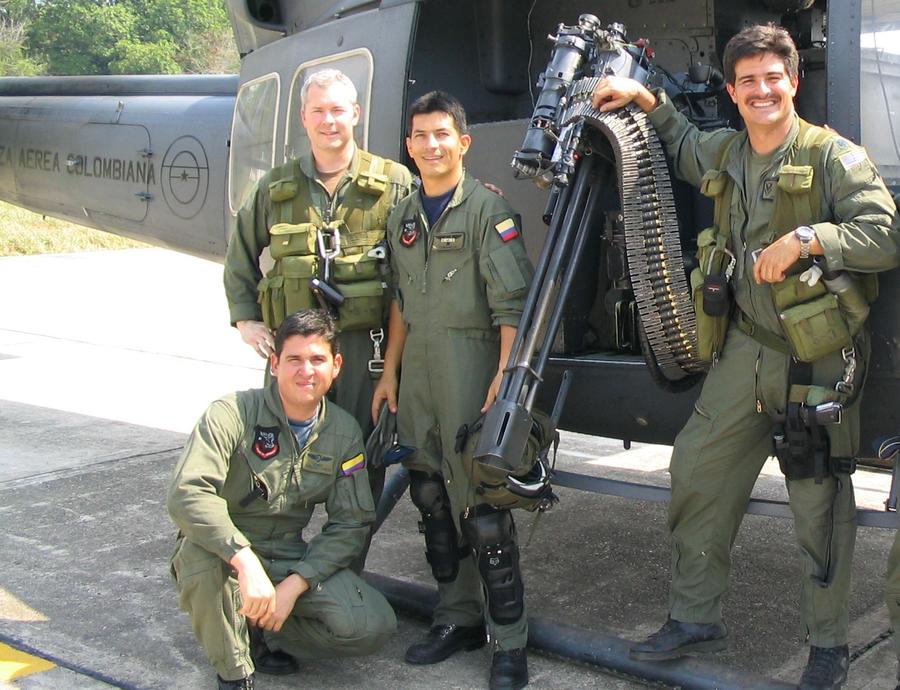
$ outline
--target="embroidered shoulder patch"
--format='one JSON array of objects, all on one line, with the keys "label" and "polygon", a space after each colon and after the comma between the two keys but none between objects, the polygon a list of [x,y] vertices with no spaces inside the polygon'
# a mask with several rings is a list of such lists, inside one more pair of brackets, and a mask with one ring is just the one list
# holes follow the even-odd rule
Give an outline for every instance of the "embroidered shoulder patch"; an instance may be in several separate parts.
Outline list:
[{"label": "embroidered shoulder patch", "polygon": [[495,225],[495,229],[498,233],[503,241],[507,242],[519,236],[519,231],[514,220],[512,218],[508,218],[496,224]]},{"label": "embroidered shoulder patch", "polygon": [[366,467],[365,457],[363,453],[360,453],[355,456],[342,462],[340,472],[341,476],[348,476]]},{"label": "embroidered shoulder patch", "polygon": [[405,247],[410,247],[414,245],[418,239],[420,234],[416,218],[402,221],[400,240],[401,244]]},{"label": "embroidered shoulder patch", "polygon": [[278,454],[279,450],[278,435],[279,437],[280,427],[263,427],[257,426],[254,442],[252,447],[255,454],[264,460],[268,460]]},{"label": "embroidered shoulder patch", "polygon": [[867,161],[867,155],[863,149],[855,149],[843,154],[838,157],[845,170],[849,171]]}]

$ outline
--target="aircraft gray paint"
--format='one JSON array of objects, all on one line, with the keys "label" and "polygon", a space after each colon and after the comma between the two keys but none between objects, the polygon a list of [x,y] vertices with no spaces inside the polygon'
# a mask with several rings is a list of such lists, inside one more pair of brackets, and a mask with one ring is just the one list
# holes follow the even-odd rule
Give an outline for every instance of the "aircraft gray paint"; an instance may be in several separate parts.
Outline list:
[{"label": "aircraft gray paint", "polygon": [[[895,132],[900,88],[900,0],[613,0],[603,3],[539,0],[404,0],[358,1],[229,0],[228,7],[242,59],[241,76],[24,78],[0,80],[0,198],[36,211],[221,261],[235,210],[262,172],[294,155],[306,145],[297,115],[299,86],[308,72],[327,65],[345,70],[359,87],[364,116],[357,131],[359,143],[374,152],[402,160],[405,104],[433,87],[459,95],[470,115],[475,143],[466,161],[471,173],[500,185],[513,205],[522,212],[530,253],[539,252],[545,225],[540,221],[546,199],[530,182],[515,180],[508,162],[521,141],[532,112],[536,77],[543,71],[557,23],[574,24],[582,12],[598,14],[603,23],[623,22],[631,39],[646,38],[655,52],[654,63],[681,80],[695,62],[718,67],[725,40],[747,23],[772,20],[792,27],[805,62],[797,110],[813,122],[827,122],[847,137],[865,144],[894,193],[900,190],[900,149]],[[606,305],[615,287],[609,278],[608,253],[598,236],[586,255],[582,285],[571,295],[544,390],[551,399],[564,367],[576,375],[561,425],[572,430],[631,440],[670,443],[690,411],[697,392],[675,393],[659,389],[648,374],[636,343],[621,340],[622,324]],[[900,319],[900,275],[895,271],[882,279],[882,296],[872,313],[874,358],[864,403],[864,452],[872,453],[871,440],[900,432]],[[693,191],[678,186],[676,194],[683,245],[689,251],[710,210]],[[736,115],[728,100],[695,84],[694,116],[708,123],[735,121]],[[612,223],[613,212],[597,222]]]}]

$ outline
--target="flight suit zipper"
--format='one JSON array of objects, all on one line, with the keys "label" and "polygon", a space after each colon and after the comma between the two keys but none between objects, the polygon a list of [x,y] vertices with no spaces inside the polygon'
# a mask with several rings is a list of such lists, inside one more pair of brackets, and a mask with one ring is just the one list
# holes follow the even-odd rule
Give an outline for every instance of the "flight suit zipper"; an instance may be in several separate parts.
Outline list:
[{"label": "flight suit zipper", "polygon": [[326,208],[319,210],[323,217],[323,222],[326,224],[330,223],[336,215],[339,197],[342,190],[350,181],[345,173],[341,181],[335,189],[334,194],[329,193],[328,189],[320,180],[316,179],[316,183],[322,188],[328,201]]},{"label": "flight suit zipper", "polygon": [[758,350],[755,363],[754,384],[754,391],[756,395],[756,411],[759,415],[763,412],[763,408],[761,400],[761,396],[759,390],[759,377],[762,349],[761,346]]},{"label": "flight suit zipper", "polygon": [[[300,472],[296,464],[299,462],[302,469],[302,462],[306,452],[310,449],[312,445],[318,437],[318,429],[314,429],[303,448],[299,449],[296,460],[292,463],[289,480],[289,485],[296,480],[296,487],[300,492]],[[304,508],[309,509],[309,501],[307,498],[304,502]],[[299,448],[299,446],[296,442],[296,437],[294,437],[294,445]],[[293,436],[293,432],[290,434]]]},{"label": "flight suit zipper", "polygon": [[[287,486],[291,486],[295,482],[298,489],[300,488],[300,479],[298,467],[298,462],[302,464],[302,460],[305,452],[309,449],[318,437],[319,433],[318,427],[321,420],[316,421],[313,429],[302,449],[299,445],[297,438],[285,415],[283,427],[288,430],[288,434],[291,440],[292,452],[292,461],[287,482]],[[317,415],[321,414],[321,410],[317,410]],[[308,500],[306,504],[308,508]]]},{"label": "flight suit zipper", "polygon": [[[430,254],[430,246],[436,230],[441,222],[446,216],[448,211],[459,204],[454,204],[452,199],[450,200],[436,220],[433,226],[429,226],[425,212],[419,212],[419,217],[425,229],[425,260],[423,270],[423,277],[422,294],[426,294],[427,290],[427,276]],[[453,271],[444,276],[442,282],[448,281],[452,276]]]},{"label": "flight suit zipper", "polygon": [[419,219],[423,227],[423,245],[424,259],[421,294],[427,294],[427,277],[430,254],[431,230],[426,215],[420,211],[419,215]]}]

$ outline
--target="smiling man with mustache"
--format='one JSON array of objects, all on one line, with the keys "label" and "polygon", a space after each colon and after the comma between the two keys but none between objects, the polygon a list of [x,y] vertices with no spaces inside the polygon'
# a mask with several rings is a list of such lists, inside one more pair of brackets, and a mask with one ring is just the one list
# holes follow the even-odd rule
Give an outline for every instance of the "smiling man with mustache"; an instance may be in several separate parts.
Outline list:
[{"label": "smiling man with mustache", "polygon": [[[801,552],[801,620],[812,649],[799,688],[838,688],[847,679],[848,596],[857,518],[850,477],[859,443],[859,395],[870,345],[863,321],[875,293],[873,273],[897,266],[898,248],[895,205],[864,149],[828,130],[808,124],[796,115],[793,100],[799,84],[799,55],[787,30],[771,25],[747,27],[729,41],[722,56],[727,91],[743,119],[746,130],[701,131],[680,114],[662,91],[651,92],[638,82],[618,77],[603,78],[594,91],[594,106],[605,112],[633,102],[645,111],[674,160],[677,175],[715,200],[714,225],[697,236],[702,281],[695,281],[699,344],[707,343],[711,366],[692,416],[677,437],[670,466],[672,493],[668,519],[674,545],[669,618],[661,629],[631,649],[632,658],[648,661],[675,659],[688,653],[724,649],[727,635],[720,603],[729,583],[730,551],[757,476],[774,447],[785,476]],[[812,280],[813,256],[844,276],[863,313],[851,324],[840,298]],[[806,351],[809,341],[784,325],[789,312],[813,332],[816,351]],[[819,327],[826,320],[843,332],[834,347]],[[705,295],[721,298],[726,292],[731,300],[718,310],[703,307]],[[819,422],[819,410],[833,410],[843,406],[843,417]],[[840,388],[853,363],[851,391]]]}]

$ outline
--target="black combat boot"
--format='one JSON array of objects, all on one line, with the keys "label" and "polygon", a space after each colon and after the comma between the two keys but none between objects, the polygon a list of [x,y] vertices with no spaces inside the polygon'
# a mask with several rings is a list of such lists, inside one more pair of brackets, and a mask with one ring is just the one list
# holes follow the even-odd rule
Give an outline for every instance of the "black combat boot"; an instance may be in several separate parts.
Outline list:
[{"label": "black combat boot", "polygon": [[718,651],[726,648],[727,627],[722,623],[686,623],[675,620],[670,617],[663,626],[644,641],[633,646],[629,653],[630,658],[641,661],[658,661],[679,658],[691,652],[707,652]]},{"label": "black combat boot", "polygon": [[483,625],[473,626],[459,626],[451,624],[432,626],[425,639],[410,646],[407,650],[405,659],[408,663],[422,665],[433,664],[442,661],[458,651],[462,650],[471,651],[482,647],[486,642],[485,630]]},{"label": "black combat boot", "polygon": [[218,690],[254,690],[254,676],[252,673],[251,675],[237,680],[226,681],[217,675],[218,686]]},{"label": "black combat boot", "polygon": [[295,658],[289,654],[280,650],[270,650],[266,643],[262,629],[250,624],[249,629],[250,651],[256,670],[262,674],[273,675],[288,675],[298,672],[299,666]]},{"label": "black combat boot", "polygon": [[527,654],[524,648],[509,650],[498,650],[493,653],[490,677],[490,690],[518,690],[525,687],[529,682],[527,663]]},{"label": "black combat boot", "polygon": [[834,690],[841,687],[846,680],[849,666],[849,654],[847,645],[832,647],[821,647],[811,646],[808,661],[800,682],[799,690]]}]

